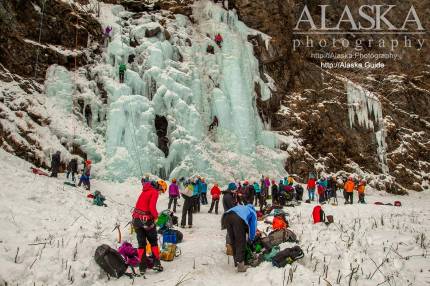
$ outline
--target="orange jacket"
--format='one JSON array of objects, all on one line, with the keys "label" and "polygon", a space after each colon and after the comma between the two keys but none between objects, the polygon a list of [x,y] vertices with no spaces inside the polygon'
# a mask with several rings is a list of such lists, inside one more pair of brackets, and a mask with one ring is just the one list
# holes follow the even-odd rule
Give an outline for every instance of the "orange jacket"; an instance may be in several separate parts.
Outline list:
[{"label": "orange jacket", "polygon": [[278,217],[274,217],[272,224],[273,231],[274,230],[279,230],[287,228],[288,226],[285,220],[285,219]]},{"label": "orange jacket", "polygon": [[364,193],[365,191],[365,185],[363,184],[361,184],[359,185],[357,191],[358,189],[358,193]]},{"label": "orange jacket", "polygon": [[349,180],[345,183],[344,188],[345,191],[350,193],[351,191],[352,193],[355,187],[355,185],[353,181],[351,180]]}]

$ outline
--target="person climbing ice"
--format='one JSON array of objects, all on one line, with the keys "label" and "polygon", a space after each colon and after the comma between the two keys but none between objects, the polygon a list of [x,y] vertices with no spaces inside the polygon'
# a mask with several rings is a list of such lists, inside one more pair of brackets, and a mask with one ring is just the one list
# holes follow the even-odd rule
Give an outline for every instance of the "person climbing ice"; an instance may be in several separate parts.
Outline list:
[{"label": "person climbing ice", "polygon": [[125,74],[126,70],[126,64],[122,63],[119,66],[119,79],[120,83],[124,83]]},{"label": "person climbing ice", "polygon": [[163,271],[160,261],[160,254],[158,244],[157,232],[155,223],[158,217],[158,213],[156,206],[159,194],[158,187],[159,189],[158,183],[154,181],[146,182],[142,178],[142,191],[137,201],[132,213],[132,224],[136,234],[138,245],[139,270],[141,274],[145,273],[147,268],[146,255],[146,245],[148,240],[151,246],[151,251],[154,257],[153,265],[153,269],[157,271]]},{"label": "person climbing ice", "polygon": [[111,26],[107,26],[104,31],[105,43],[106,48],[111,41],[112,32],[112,28]]},{"label": "person climbing ice", "polygon": [[214,116],[213,120],[209,127],[209,131],[211,131],[216,127],[218,127],[218,123],[219,123],[217,116]]},{"label": "person climbing ice", "polygon": [[219,32],[215,37],[214,40],[220,49],[222,46],[223,38]]}]

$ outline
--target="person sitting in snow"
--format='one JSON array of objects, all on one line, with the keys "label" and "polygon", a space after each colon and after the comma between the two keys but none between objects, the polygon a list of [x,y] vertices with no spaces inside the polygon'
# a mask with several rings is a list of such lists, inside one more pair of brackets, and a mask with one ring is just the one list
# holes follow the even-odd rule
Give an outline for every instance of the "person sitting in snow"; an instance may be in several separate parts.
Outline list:
[{"label": "person sitting in snow", "polygon": [[51,164],[51,173],[50,177],[58,177],[58,174],[61,163],[61,153],[62,152],[58,151],[52,155]]},{"label": "person sitting in snow", "polygon": [[124,79],[126,70],[126,64],[122,63],[119,66],[119,79],[120,83],[124,83]]},{"label": "person sitting in snow", "polygon": [[359,198],[358,203],[366,204],[365,203],[365,199],[364,201],[365,195],[365,187],[366,183],[365,180],[361,180],[359,183],[357,190],[358,192],[358,196]]},{"label": "person sitting in snow", "polygon": [[238,272],[246,272],[247,268],[245,262],[247,239],[247,232],[248,234],[248,239],[251,243],[255,239],[257,231],[257,217],[255,209],[251,203],[247,205],[238,205],[230,209],[224,213],[221,221],[222,229],[227,229],[227,232],[233,251],[234,262]]},{"label": "person sitting in snow", "polygon": [[210,193],[212,197],[212,200],[210,208],[208,212],[208,213],[212,213],[212,212],[215,206],[215,214],[218,214],[218,208],[221,192],[221,191],[219,188],[217,183],[215,181],[214,185],[211,190]]},{"label": "person sitting in snow", "polygon": [[219,48],[223,47],[221,45],[223,41],[223,38],[219,32],[215,37],[214,40],[215,42],[218,46]]}]

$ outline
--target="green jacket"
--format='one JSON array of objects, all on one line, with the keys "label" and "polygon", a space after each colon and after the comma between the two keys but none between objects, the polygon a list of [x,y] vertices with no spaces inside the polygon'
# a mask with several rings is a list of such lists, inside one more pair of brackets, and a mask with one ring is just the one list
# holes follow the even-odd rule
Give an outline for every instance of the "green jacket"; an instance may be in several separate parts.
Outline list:
[{"label": "green jacket", "polygon": [[121,73],[126,71],[126,65],[124,64],[120,64],[119,67],[119,72]]}]

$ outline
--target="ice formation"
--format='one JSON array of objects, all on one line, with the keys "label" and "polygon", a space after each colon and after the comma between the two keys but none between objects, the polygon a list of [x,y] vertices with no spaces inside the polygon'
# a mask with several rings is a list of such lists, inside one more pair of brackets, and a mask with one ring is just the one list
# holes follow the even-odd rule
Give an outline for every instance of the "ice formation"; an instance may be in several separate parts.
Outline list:
[{"label": "ice formation", "polygon": [[[284,165],[285,157],[277,148],[277,135],[265,129],[257,111],[254,88],[256,82],[260,86],[263,99],[269,99],[273,83],[263,81],[260,77],[257,60],[253,54],[253,48],[246,37],[257,32],[246,27],[233,11],[227,11],[212,2],[200,1],[194,7],[193,16],[197,23],[193,24],[184,15],[175,15],[175,19],[167,19],[163,25],[159,24],[160,15],[145,14],[139,19],[131,18],[115,5],[110,13],[117,15],[113,38],[106,51],[106,64],[101,64],[92,70],[93,75],[102,82],[108,94],[106,142],[106,157],[103,175],[115,179],[123,179],[129,176],[138,176],[148,172],[163,177],[178,177],[198,174],[220,181],[250,177],[257,178],[264,174],[275,176],[285,176]],[[154,119],[156,115],[166,118],[168,123],[167,132],[169,151],[167,157],[160,149]],[[121,63],[127,64],[124,84],[118,83],[118,68]],[[212,131],[207,130],[215,115],[219,119],[219,126]],[[212,40],[218,32],[223,36],[222,49]],[[147,31],[154,31],[161,30],[154,37],[147,37]],[[214,46],[214,54],[206,52],[209,45]],[[129,61],[130,56],[135,60]]]},{"label": "ice formation", "polygon": [[[386,151],[387,147],[385,139],[386,136],[385,131],[384,122],[382,114],[382,104],[376,96],[369,91],[358,85],[350,81],[346,82],[347,95],[348,111],[350,127],[352,127],[356,123],[360,126],[374,130],[377,144],[377,152],[382,172],[388,173],[388,167],[386,161]],[[355,121],[357,117],[357,123]]]}]

